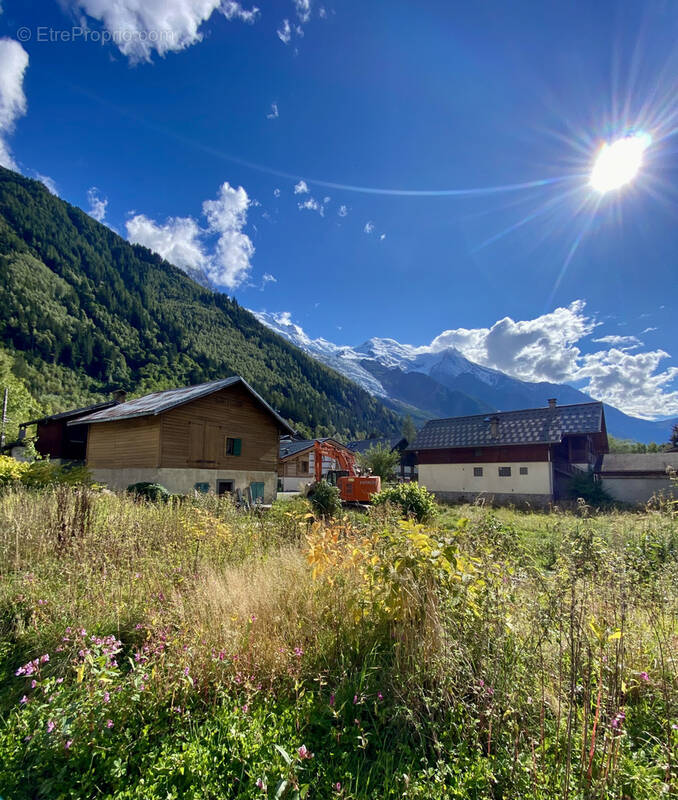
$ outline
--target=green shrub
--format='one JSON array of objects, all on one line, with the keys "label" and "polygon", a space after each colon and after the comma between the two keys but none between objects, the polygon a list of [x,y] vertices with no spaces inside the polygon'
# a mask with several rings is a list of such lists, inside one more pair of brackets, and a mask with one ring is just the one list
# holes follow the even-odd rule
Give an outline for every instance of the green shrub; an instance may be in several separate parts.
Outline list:
[{"label": "green shrub", "polygon": [[412,517],[419,522],[423,522],[432,519],[437,511],[436,503],[433,495],[424,487],[420,486],[416,483],[404,483],[383,490],[372,497],[372,503],[376,506],[390,504],[400,507],[403,517]]},{"label": "green shrub", "polygon": [[366,452],[358,455],[358,461],[362,468],[369,471],[374,475],[380,477],[384,482],[392,479],[397,469],[400,462],[400,453],[396,451],[392,451],[388,446],[380,445],[376,445],[367,450]]},{"label": "green shrub", "polygon": [[154,502],[167,502],[171,499],[171,494],[165,487],[160,484],[151,482],[138,482],[127,487],[127,491],[138,498],[142,498]]},{"label": "green shrub", "polygon": [[329,484],[326,480],[322,480],[314,485],[308,496],[314,512],[325,520],[335,516],[341,508],[340,493],[338,488]]},{"label": "green shrub", "polygon": [[570,479],[568,487],[568,494],[573,499],[582,499],[589,505],[595,507],[603,507],[611,505],[613,501],[612,497],[604,490],[600,482],[595,480],[593,473],[577,473]]},{"label": "green shrub", "polygon": [[0,455],[0,486],[9,485],[21,482],[23,477],[30,465],[26,462],[20,462],[9,456]]},{"label": "green shrub", "polygon": [[54,463],[47,458],[30,462],[19,461],[7,456],[0,456],[0,486],[20,483],[29,488],[38,489],[56,485],[85,485],[91,483],[91,478],[87,469],[81,465],[61,464]]}]

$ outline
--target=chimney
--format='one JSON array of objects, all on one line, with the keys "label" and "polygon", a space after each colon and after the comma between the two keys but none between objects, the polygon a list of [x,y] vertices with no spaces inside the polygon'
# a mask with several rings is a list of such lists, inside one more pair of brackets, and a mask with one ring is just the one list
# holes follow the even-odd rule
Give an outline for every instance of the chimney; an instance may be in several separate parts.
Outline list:
[{"label": "chimney", "polygon": [[120,404],[125,402],[126,398],[126,391],[122,389],[118,389],[112,392],[112,398],[115,404]]},{"label": "chimney", "polygon": [[490,418],[490,432],[491,438],[498,438],[499,434],[499,416],[494,416]]},{"label": "chimney", "polygon": [[548,400],[548,404],[549,408],[554,409],[556,408],[556,398],[551,398],[549,399]]}]

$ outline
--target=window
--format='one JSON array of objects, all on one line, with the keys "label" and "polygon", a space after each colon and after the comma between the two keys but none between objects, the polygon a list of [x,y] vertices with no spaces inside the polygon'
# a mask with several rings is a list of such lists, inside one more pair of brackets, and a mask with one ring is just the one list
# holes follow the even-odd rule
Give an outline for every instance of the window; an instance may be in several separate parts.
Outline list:
[{"label": "window", "polygon": [[228,437],[226,440],[226,455],[235,456],[240,456],[242,448],[242,440],[238,438],[232,438]]},{"label": "window", "polygon": [[234,491],[234,480],[217,480],[217,494],[220,496],[230,493]]},{"label": "window", "polygon": [[520,475],[528,475],[528,467],[520,467]]},{"label": "window", "polygon": [[483,467],[474,467],[473,472],[474,477],[482,477],[483,475]]},{"label": "window", "polygon": [[307,461],[301,461],[300,464],[300,472],[303,474],[308,474],[309,470],[309,462]]},{"label": "window", "polygon": [[498,470],[498,475],[501,477],[510,477],[512,473],[511,472],[511,467],[499,467]]}]

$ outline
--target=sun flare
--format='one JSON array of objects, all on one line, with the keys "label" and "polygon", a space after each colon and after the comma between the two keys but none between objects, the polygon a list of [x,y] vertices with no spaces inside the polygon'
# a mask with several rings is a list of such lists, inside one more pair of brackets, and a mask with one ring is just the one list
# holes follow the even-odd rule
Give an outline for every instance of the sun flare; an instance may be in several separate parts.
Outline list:
[{"label": "sun flare", "polygon": [[598,151],[590,176],[590,186],[601,194],[620,188],[634,179],[642,165],[644,152],[651,143],[650,134],[639,132],[618,139],[612,142],[605,142]]}]

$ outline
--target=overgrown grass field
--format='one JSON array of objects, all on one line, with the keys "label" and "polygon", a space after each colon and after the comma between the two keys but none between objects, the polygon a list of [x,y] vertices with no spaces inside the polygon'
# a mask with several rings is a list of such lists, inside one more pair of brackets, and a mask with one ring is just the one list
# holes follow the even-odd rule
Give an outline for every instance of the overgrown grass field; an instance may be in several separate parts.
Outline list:
[{"label": "overgrown grass field", "polygon": [[678,794],[678,521],[669,507],[643,513],[526,514],[471,507],[444,509],[425,526],[401,521],[389,506],[317,523],[304,500],[277,504],[268,514],[249,515],[213,498],[159,505],[86,489],[59,487],[52,490],[6,489],[0,498],[0,795],[5,798],[361,798],[662,798]]}]

